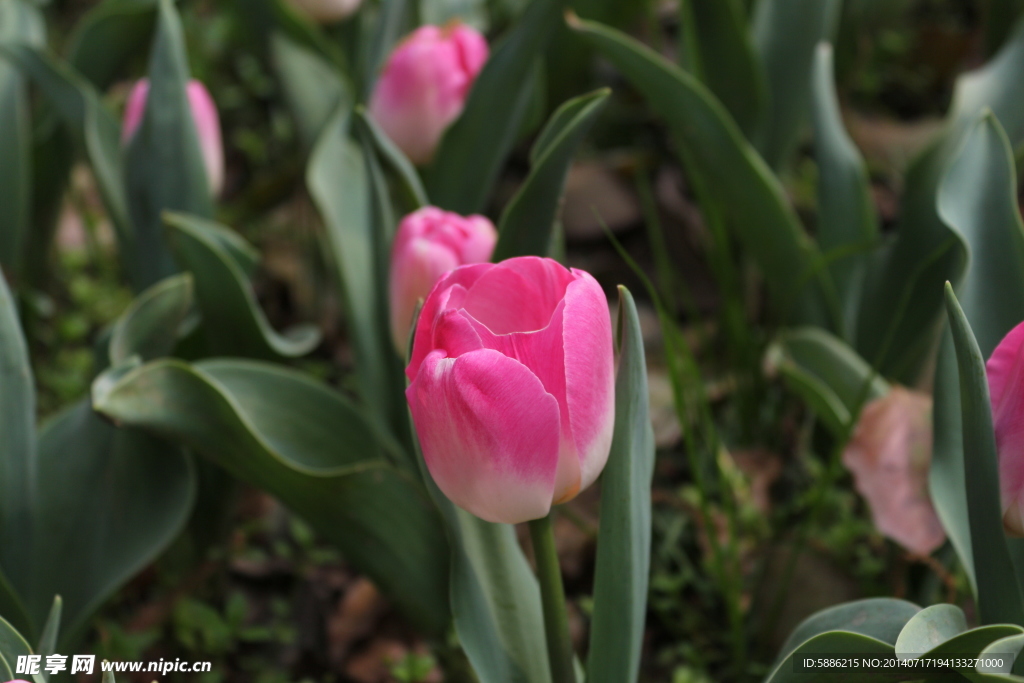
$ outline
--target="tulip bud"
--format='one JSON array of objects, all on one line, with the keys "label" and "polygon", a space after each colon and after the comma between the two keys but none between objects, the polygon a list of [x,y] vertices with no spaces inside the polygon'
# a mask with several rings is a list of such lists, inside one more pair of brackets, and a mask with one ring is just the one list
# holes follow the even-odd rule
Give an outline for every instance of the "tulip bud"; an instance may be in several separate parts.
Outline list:
[{"label": "tulip bud", "polygon": [[999,465],[1001,499],[1004,525],[1007,531],[1015,536],[1024,536],[1024,322],[1008,333],[993,352],[986,366],[992,409]]},{"label": "tulip bud", "polygon": [[361,6],[363,0],[290,0],[291,4],[309,16],[318,23],[327,24],[336,23],[355,13]]},{"label": "tulip bud", "polygon": [[446,128],[461,114],[470,89],[488,57],[489,52],[486,40],[474,29],[456,21],[443,27],[423,26],[412,33],[392,52],[374,88],[369,105],[369,113],[399,148],[418,166],[430,161]]},{"label": "tulip bud", "polygon": [[929,496],[928,477],[932,453],[932,402],[930,396],[895,386],[888,394],[867,404],[862,410],[854,433],[843,453],[843,463],[853,474],[856,490],[867,500],[875,527],[882,533],[912,552],[926,556],[945,543],[945,533]]},{"label": "tulip bud", "polygon": [[433,207],[425,207],[405,217],[399,225],[392,248],[389,285],[391,330],[396,349],[404,357],[415,310],[420,300],[425,299],[436,282],[449,271],[461,265],[489,261],[497,242],[497,230],[487,218],[477,215],[465,217]]},{"label": "tulip bud", "polygon": [[[222,191],[224,180],[224,156],[219,118],[215,103],[203,83],[193,79],[188,82],[186,91],[203,158],[211,193],[216,196]],[[122,130],[122,144],[127,144],[142,123],[149,91],[149,79],[140,79],[133,87],[128,98],[124,115]]]},{"label": "tulip bud", "polygon": [[603,291],[589,273],[564,267],[549,258],[523,257],[492,263],[461,266],[440,279],[427,298],[417,323],[411,360],[405,372],[411,381],[406,393],[427,468],[441,490],[454,503],[488,522],[516,523],[546,516],[552,505],[568,501],[596,480],[608,460],[614,422],[614,363],[610,315]]}]

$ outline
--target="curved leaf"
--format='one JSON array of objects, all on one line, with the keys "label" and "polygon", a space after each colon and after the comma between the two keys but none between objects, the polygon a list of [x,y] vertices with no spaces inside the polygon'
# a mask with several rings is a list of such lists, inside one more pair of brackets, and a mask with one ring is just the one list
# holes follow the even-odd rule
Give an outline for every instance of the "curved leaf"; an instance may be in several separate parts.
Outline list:
[{"label": "curved leaf", "polygon": [[[834,669],[804,670],[797,667],[797,660],[805,655],[818,654],[828,656],[851,654],[864,655],[892,656],[894,652],[892,644],[857,632],[849,631],[829,631],[815,636],[804,642],[794,651],[776,665],[765,683],[833,683],[838,678]],[[888,681],[905,681],[906,672],[887,672],[874,669],[853,669],[843,672],[842,680],[846,683],[880,683]]]},{"label": "curved leaf", "polygon": [[958,365],[962,417],[963,449],[972,456],[964,461],[963,474],[967,497],[967,509],[979,619],[984,624],[1024,624],[1024,603],[1014,567],[1005,539],[1000,506],[998,463],[984,359],[970,325],[953,292],[952,286],[947,283],[946,298],[951,332]]},{"label": "curved leaf", "polygon": [[516,256],[548,255],[560,202],[569,169],[577,149],[610,95],[610,90],[603,89],[593,93],[569,100],[556,111],[539,137],[531,155],[532,167],[529,175],[504,211],[499,226],[499,239],[492,258],[495,262]]},{"label": "curved leaf", "polygon": [[175,266],[163,238],[162,215],[166,210],[211,217],[213,209],[205,167],[185,87],[190,77],[185,51],[183,32],[178,15],[171,0],[159,0],[159,18],[149,66],[149,88],[147,104],[141,123],[128,145],[124,169],[129,211],[133,228],[132,279],[136,289],[140,290],[175,272]]},{"label": "curved leaf", "polygon": [[[924,608],[910,619],[900,633],[895,645],[896,653],[902,655],[918,655],[929,651],[947,641],[967,631],[968,627],[966,617],[958,606],[949,604],[938,604]],[[970,650],[962,650],[964,654]]]},{"label": "curved leaf", "polygon": [[[955,248],[966,265],[963,278],[957,285],[957,295],[973,329],[983,356],[989,356],[1004,335],[1024,318],[1024,228],[1016,205],[1016,182],[1013,159],[1006,136],[993,116],[987,114],[976,123],[944,177],[938,191],[937,208],[948,232],[956,237]],[[961,427],[962,393],[952,340],[946,334],[940,348],[934,388],[934,449],[930,479],[931,492],[936,509],[969,577],[974,581],[976,552],[972,547],[973,534],[968,523],[968,501],[969,487],[965,487],[965,452],[976,453],[974,448],[965,451]],[[1024,541],[1010,540],[1011,552],[1019,559],[1024,557]],[[979,495],[1000,496],[997,486]]]},{"label": "curved leaf", "polygon": [[534,95],[535,83],[531,76],[535,60],[544,50],[558,26],[566,0],[532,0],[509,33],[493,52],[474,84],[460,118],[449,128],[443,138],[427,177],[428,194],[435,205],[465,215],[482,212],[503,165],[517,139],[520,127]]},{"label": "curved leaf", "polygon": [[619,352],[616,386],[615,428],[609,459],[601,478],[601,512],[594,583],[594,610],[592,618],[587,679],[594,683],[626,683],[637,680],[640,668],[647,602],[651,536],[651,483],[654,469],[655,447],[649,412],[645,354],[639,320],[633,298],[627,289],[620,287]]},{"label": "curved leaf", "polygon": [[818,169],[818,216],[816,236],[819,247],[827,260],[843,310],[845,340],[855,339],[856,320],[867,262],[868,249],[874,245],[878,235],[878,224],[866,169],[860,154],[845,130],[834,85],[832,50],[830,44],[822,43],[817,48],[813,74],[812,118],[815,132],[815,153]]},{"label": "curved leaf", "polygon": [[985,66],[959,78],[946,128],[936,141],[914,160],[905,177],[905,191],[894,241],[889,248],[880,252],[869,270],[858,318],[857,347],[863,356],[877,364],[882,373],[908,383],[916,380],[923,362],[930,354],[943,310],[941,291],[944,281],[958,281],[966,267],[963,251],[956,248],[956,240],[937,213],[936,196],[944,174],[984,109],[989,106],[1004,128],[1013,150],[1024,141],[1024,83],[1018,76],[1024,69],[1024,24],[1020,24],[999,54]]},{"label": "curved leaf", "polygon": [[112,331],[109,344],[109,356],[112,365],[119,365],[137,355],[142,362],[171,354],[177,340],[179,328],[192,307],[194,290],[192,274],[186,273],[168,278],[152,286],[140,294],[118,320]]},{"label": "curved leaf", "polygon": [[15,669],[18,656],[33,654],[31,647],[21,634],[4,618],[0,616],[0,677],[4,677],[8,680],[15,679]]},{"label": "curved leaf", "polygon": [[129,59],[142,53],[149,44],[152,37],[157,15],[158,0],[105,0],[86,13],[76,25],[69,40],[68,61],[82,76],[100,90],[105,90],[114,82]]},{"label": "curved leaf", "polygon": [[203,332],[210,355],[231,355],[267,359],[298,357],[311,351],[320,341],[319,331],[313,325],[300,325],[280,335],[271,327],[257,301],[238,254],[244,254],[243,259],[252,258],[251,248],[240,236],[219,224],[191,216],[167,214],[165,220],[170,232],[169,239],[175,256],[183,269],[191,272],[195,280],[196,297],[203,320]]},{"label": "curved leaf", "polygon": [[805,123],[810,96],[812,67],[815,57],[815,49],[819,42],[831,39],[838,21],[842,0],[760,0],[755,7],[753,21],[754,42],[764,69],[769,95],[769,108],[764,123],[757,136],[757,146],[768,165],[777,169],[787,161],[797,142],[801,127]]},{"label": "curved leaf", "polygon": [[[745,248],[763,272],[780,317],[788,321],[826,323],[830,317],[823,294],[831,288],[815,248],[803,231],[778,181],[759,156],[746,141],[717,100],[694,78],[638,42],[615,30],[595,23],[571,18],[571,26],[599,49],[644,95],[656,112],[666,119],[682,152],[688,173],[697,174]],[[835,320],[838,309],[830,315]]]},{"label": "curved leaf", "polygon": [[838,436],[844,435],[860,406],[867,401],[885,395],[889,389],[888,384],[872,370],[871,366],[842,341],[820,328],[807,327],[782,331],[766,353],[766,366],[769,372],[779,372],[789,388],[802,397],[831,431]]},{"label": "curved leaf", "polygon": [[372,140],[377,153],[398,180],[398,190],[406,211],[411,212],[429,204],[426,192],[415,168],[401,150],[392,142],[371,117],[367,115],[364,108],[360,106],[355,109],[355,121]]},{"label": "curved leaf", "polygon": [[352,565],[372,578],[419,627],[432,634],[442,633],[449,619],[447,602],[448,550],[441,522],[420,487],[380,457],[381,449],[395,450],[351,403],[339,394],[297,372],[264,363],[228,360],[209,361],[190,366],[177,360],[160,360],[94,384],[94,405],[98,411],[127,426],[138,427],[191,447],[241,480],[270,492],[301,516],[325,539],[338,546]]},{"label": "curved leaf", "polygon": [[762,118],[766,115],[769,95],[760,59],[756,53],[743,8],[738,4],[738,0],[683,0],[680,4],[682,15],[684,48],[694,61],[687,68],[697,76],[720,101],[749,141],[762,123]]},{"label": "curved leaf", "polygon": [[300,136],[307,148],[312,148],[334,111],[345,102],[350,102],[352,98],[346,83],[334,65],[317,52],[292,39],[282,32],[275,32],[270,38],[270,53],[284,93],[297,124]]}]

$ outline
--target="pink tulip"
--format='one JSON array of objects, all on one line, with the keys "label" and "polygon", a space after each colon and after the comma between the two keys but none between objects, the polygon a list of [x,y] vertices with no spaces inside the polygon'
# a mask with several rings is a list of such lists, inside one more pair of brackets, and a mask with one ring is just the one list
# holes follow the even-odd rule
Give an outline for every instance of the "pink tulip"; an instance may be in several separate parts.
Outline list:
[{"label": "pink tulip", "polygon": [[[224,156],[219,118],[215,103],[203,83],[193,79],[187,85],[186,90],[203,157],[211,193],[216,196],[222,191],[224,180]],[[128,98],[125,110],[122,129],[122,144],[127,144],[142,123],[149,91],[149,79],[140,79],[133,87]]]},{"label": "pink tulip", "polygon": [[867,404],[861,412],[855,431],[843,453],[842,462],[853,475],[856,489],[867,501],[875,527],[883,534],[917,555],[927,556],[943,544],[946,535],[929,496],[928,475],[932,454],[932,401],[929,395],[895,386],[888,394]]},{"label": "pink tulip", "polygon": [[362,0],[290,0],[293,5],[319,23],[329,24],[338,22],[355,13],[362,4]]},{"label": "pink tulip", "polygon": [[392,247],[390,277],[390,320],[394,345],[404,357],[414,313],[419,301],[426,298],[433,286],[444,274],[460,265],[489,261],[497,241],[497,230],[487,218],[477,215],[465,217],[433,207],[425,207],[405,217],[400,224]]},{"label": "pink tulip", "polygon": [[989,386],[999,463],[1001,498],[1004,525],[1007,531],[1016,536],[1024,536],[1024,322],[1008,333],[992,353],[986,367]]},{"label": "pink tulip", "polygon": [[568,501],[596,480],[608,459],[614,416],[614,369],[611,324],[606,298],[597,282],[587,272],[567,269],[549,258],[521,257],[500,262],[460,266],[437,283],[427,298],[417,324],[411,361],[405,372],[411,381],[406,393],[426,464],[438,487],[456,504],[488,522],[517,523],[546,516],[552,505]]},{"label": "pink tulip", "polygon": [[430,161],[446,128],[461,114],[469,92],[489,53],[487,42],[480,33],[457,21],[443,27],[423,26],[412,33],[392,52],[377,82],[369,103],[369,113],[399,148],[418,166]]}]

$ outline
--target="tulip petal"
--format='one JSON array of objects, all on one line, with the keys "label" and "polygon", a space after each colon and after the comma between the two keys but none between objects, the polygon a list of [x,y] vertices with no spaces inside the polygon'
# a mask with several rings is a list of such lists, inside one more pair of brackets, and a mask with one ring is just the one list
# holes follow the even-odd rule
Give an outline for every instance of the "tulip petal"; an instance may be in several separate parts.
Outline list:
[{"label": "tulip petal", "polygon": [[588,273],[573,269],[573,274],[577,279],[568,286],[564,299],[565,307],[562,331],[564,354],[566,398],[573,439],[580,462],[582,490],[593,483],[603,470],[609,455],[614,425],[615,370],[611,321],[606,298],[599,284]]},{"label": "tulip petal", "polygon": [[550,511],[559,451],[559,411],[557,401],[546,391],[538,378],[524,365],[493,350],[483,348],[452,359],[437,351],[429,354],[406,392],[427,468],[442,492],[457,505],[489,522],[517,523],[545,516]]},{"label": "tulip petal", "polygon": [[413,239],[403,246],[403,258],[391,269],[389,290],[390,296],[390,321],[396,349],[405,349],[408,342],[408,335],[417,303],[420,299],[424,299],[441,276],[459,265],[457,257],[447,246],[422,239]]},{"label": "tulip petal", "polygon": [[433,325],[438,316],[449,307],[449,302],[454,292],[459,292],[459,297],[464,297],[466,289],[470,287],[495,265],[488,263],[481,263],[458,267],[436,283],[424,303],[418,319],[410,361],[406,371],[407,378],[411,381],[417,376],[420,365],[431,351],[434,338]]},{"label": "tulip petal", "polygon": [[1001,497],[1005,525],[1013,534],[1024,535],[1024,358],[1024,322],[1009,332],[994,350],[986,365],[986,373],[988,377],[999,460]]},{"label": "tulip petal", "polygon": [[557,306],[562,299],[569,284],[573,279],[572,274],[559,263],[550,259],[533,257],[518,257],[501,262],[487,272],[469,288],[464,306],[471,315],[495,334],[536,331],[547,327]]}]

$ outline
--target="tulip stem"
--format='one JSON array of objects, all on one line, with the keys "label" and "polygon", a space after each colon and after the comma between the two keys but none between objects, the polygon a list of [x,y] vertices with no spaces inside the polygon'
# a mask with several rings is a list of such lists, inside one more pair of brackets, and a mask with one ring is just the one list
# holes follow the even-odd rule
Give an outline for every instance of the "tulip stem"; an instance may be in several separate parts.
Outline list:
[{"label": "tulip stem", "polygon": [[553,683],[576,683],[573,656],[573,649],[569,634],[564,588],[554,538],[551,514],[529,522],[531,537],[541,591],[549,664]]}]

